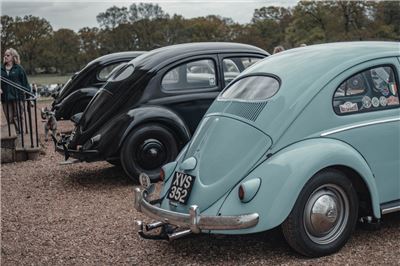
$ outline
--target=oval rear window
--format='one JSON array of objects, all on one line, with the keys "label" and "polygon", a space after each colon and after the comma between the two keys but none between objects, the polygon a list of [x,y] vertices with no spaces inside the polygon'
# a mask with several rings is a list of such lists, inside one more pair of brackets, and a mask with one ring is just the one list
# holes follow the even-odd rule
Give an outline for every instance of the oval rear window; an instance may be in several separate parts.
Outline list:
[{"label": "oval rear window", "polygon": [[237,100],[258,101],[265,100],[271,98],[279,90],[280,84],[278,80],[270,76],[249,76],[238,80],[225,89],[220,95],[219,99],[232,100]]},{"label": "oval rear window", "polygon": [[134,67],[133,65],[128,65],[128,66],[119,70],[119,73],[116,73],[112,78],[111,76],[110,81],[120,81],[125,79],[129,77],[133,73],[135,68]]}]

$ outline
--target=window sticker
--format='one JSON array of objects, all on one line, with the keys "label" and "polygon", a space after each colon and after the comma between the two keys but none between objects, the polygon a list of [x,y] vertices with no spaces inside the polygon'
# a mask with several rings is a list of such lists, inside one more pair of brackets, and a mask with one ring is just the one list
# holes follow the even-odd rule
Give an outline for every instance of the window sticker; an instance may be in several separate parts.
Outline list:
[{"label": "window sticker", "polygon": [[387,104],[388,106],[399,105],[399,101],[398,97],[394,96],[390,96],[387,100]]},{"label": "window sticker", "polygon": [[397,88],[396,83],[390,83],[389,86],[390,91],[392,94],[393,95],[397,95]]},{"label": "window sticker", "polygon": [[379,99],[380,104],[383,108],[384,107],[387,105],[387,98],[383,96],[382,95]]},{"label": "window sticker", "polygon": [[368,96],[364,96],[362,99],[362,104],[363,108],[369,109],[371,107],[372,103],[371,98]]},{"label": "window sticker", "polygon": [[377,97],[373,97],[372,100],[372,106],[376,108],[377,107],[379,107],[380,103],[378,98]]},{"label": "window sticker", "polygon": [[[358,111],[358,107],[357,103],[347,102],[343,103],[345,104],[339,105],[340,111],[342,113],[354,112]],[[379,105],[379,101],[378,99],[378,103]]]}]

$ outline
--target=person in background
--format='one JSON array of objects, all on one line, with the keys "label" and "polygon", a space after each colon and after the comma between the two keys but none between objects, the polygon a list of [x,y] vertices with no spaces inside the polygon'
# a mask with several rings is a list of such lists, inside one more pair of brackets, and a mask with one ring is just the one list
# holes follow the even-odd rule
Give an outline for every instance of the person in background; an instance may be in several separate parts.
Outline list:
[{"label": "person in background", "polygon": [[[5,51],[3,61],[1,68],[1,78],[2,76],[1,87],[2,92],[1,95],[1,100],[4,112],[8,122],[14,123],[17,133],[19,132],[19,125],[22,125],[22,116],[24,93],[3,81],[3,79],[6,79],[17,84],[22,86],[26,91],[30,92],[31,90],[25,71],[20,64],[20,57],[17,51],[12,48],[10,48]],[[20,119],[18,122],[18,117]]]},{"label": "person in background", "polygon": [[34,93],[36,97],[37,95],[37,87],[36,83],[33,83],[31,87],[32,89],[33,95]]},{"label": "person in background", "polygon": [[279,45],[280,46],[276,46],[273,51],[273,55],[274,54],[281,52],[285,50],[283,46]]}]

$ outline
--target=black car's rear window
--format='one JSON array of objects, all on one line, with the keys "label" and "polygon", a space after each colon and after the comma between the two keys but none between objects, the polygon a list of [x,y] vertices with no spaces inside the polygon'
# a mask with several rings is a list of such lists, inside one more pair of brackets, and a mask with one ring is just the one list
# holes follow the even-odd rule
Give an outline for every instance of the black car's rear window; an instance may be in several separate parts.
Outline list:
[{"label": "black car's rear window", "polygon": [[133,73],[135,69],[133,65],[132,64],[128,64],[130,65],[124,66],[120,69],[114,74],[109,78],[109,81],[120,81],[125,79],[129,77]]},{"label": "black car's rear window", "polygon": [[279,89],[280,85],[279,81],[275,78],[270,76],[249,76],[238,80],[231,85],[223,91],[219,98],[219,99],[232,100],[236,99],[241,100],[255,101],[264,100],[271,98]]}]

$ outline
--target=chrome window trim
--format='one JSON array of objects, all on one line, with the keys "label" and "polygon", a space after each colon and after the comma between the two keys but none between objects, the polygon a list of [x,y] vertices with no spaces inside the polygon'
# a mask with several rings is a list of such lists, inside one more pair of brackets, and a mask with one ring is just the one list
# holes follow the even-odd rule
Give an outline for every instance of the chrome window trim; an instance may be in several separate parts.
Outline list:
[{"label": "chrome window trim", "polygon": [[374,121],[363,123],[358,124],[350,126],[348,126],[333,130],[321,133],[320,137],[321,136],[322,137],[337,133],[353,129],[373,125],[391,122],[400,121],[400,117],[398,118],[393,118],[381,120]]}]

